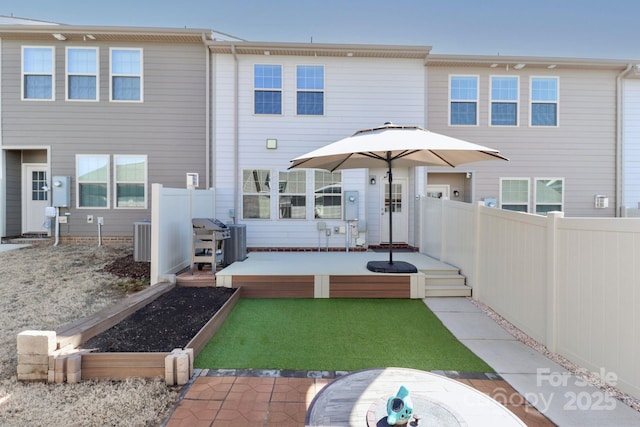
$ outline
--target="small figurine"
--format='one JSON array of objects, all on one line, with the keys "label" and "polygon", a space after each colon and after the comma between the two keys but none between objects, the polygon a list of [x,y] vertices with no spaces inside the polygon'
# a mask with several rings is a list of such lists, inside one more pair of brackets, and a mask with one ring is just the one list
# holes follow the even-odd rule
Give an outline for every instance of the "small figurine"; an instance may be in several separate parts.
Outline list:
[{"label": "small figurine", "polygon": [[413,413],[413,405],[407,387],[401,386],[397,394],[389,398],[387,404],[387,424],[392,425],[406,425],[410,419]]}]

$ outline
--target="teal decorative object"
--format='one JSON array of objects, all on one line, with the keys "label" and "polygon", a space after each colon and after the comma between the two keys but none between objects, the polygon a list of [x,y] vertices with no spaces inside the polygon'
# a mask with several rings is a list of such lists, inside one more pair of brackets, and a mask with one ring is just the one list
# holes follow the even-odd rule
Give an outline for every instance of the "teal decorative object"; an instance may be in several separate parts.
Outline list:
[{"label": "teal decorative object", "polygon": [[413,412],[413,405],[408,390],[405,386],[401,386],[397,394],[390,397],[387,402],[387,424],[392,425],[403,425],[408,423],[412,416]]}]

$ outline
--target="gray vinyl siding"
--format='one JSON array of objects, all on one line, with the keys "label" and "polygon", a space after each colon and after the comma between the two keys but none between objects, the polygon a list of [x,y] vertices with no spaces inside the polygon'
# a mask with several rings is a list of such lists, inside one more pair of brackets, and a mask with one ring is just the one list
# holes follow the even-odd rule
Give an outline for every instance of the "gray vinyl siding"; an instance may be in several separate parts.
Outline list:
[{"label": "gray vinyl siding", "polygon": [[[201,44],[121,43],[93,43],[79,44],[53,43],[49,41],[26,41],[3,39],[2,78],[3,146],[51,146],[50,159],[51,175],[71,176],[72,183],[69,227],[63,227],[61,231],[75,236],[96,235],[97,224],[86,224],[86,215],[103,216],[105,224],[102,230],[104,236],[132,236],[133,222],[151,217],[151,183],[160,183],[168,187],[184,188],[186,184],[185,172],[198,172],[203,183],[206,171],[206,48]],[[99,47],[99,102],[65,101],[65,50],[66,46]],[[21,48],[23,46],[55,46],[55,101],[21,101]],[[110,156],[110,209],[76,209],[76,154],[106,154]],[[148,166],[147,209],[114,209],[114,197],[113,156],[124,154],[147,155]],[[143,102],[109,102],[109,82],[110,72],[109,49],[115,47],[143,49]]]},{"label": "gray vinyl siding", "polygon": [[5,170],[6,176],[6,236],[19,236],[21,233],[22,201],[20,187],[21,189],[21,155],[19,151],[6,151],[6,166]]},{"label": "gray vinyl siding", "polygon": [[[511,161],[491,161],[465,165],[458,169],[474,172],[474,201],[488,197],[499,198],[499,181],[501,177],[517,177],[530,178],[532,185],[535,178],[564,178],[564,211],[566,216],[615,216],[616,96],[616,71],[577,69],[527,69],[507,72],[487,68],[457,68],[429,67],[428,100],[428,125],[431,130],[497,149]],[[477,126],[461,127],[448,125],[448,103],[449,75],[479,75],[479,122]],[[490,75],[520,75],[519,127],[489,126],[489,114],[490,102],[489,85]],[[529,127],[530,99],[529,88],[531,76],[553,76],[559,78],[558,127]],[[594,209],[594,198],[596,194],[608,195],[609,199],[609,209]]]}]

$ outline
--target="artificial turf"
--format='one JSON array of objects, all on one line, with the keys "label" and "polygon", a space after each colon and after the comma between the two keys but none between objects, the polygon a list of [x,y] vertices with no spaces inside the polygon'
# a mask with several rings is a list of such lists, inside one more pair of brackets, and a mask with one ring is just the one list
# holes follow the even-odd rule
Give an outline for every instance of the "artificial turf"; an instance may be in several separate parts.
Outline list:
[{"label": "artificial turf", "polygon": [[389,299],[240,299],[223,325],[195,360],[195,367],[213,369],[272,369],[350,371],[376,367],[404,367],[425,370],[452,370],[474,372],[493,372],[492,368],[476,356],[455,338],[421,300]]}]

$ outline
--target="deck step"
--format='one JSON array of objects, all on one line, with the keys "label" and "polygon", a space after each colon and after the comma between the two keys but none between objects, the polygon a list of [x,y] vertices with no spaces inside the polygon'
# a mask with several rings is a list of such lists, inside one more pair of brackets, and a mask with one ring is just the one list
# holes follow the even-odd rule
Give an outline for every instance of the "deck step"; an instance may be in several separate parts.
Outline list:
[{"label": "deck step", "polygon": [[430,271],[429,273],[425,274],[425,293],[426,297],[446,297],[471,296],[472,287],[466,286],[466,277],[453,270],[442,273]]},{"label": "deck step", "polygon": [[425,281],[427,286],[436,285],[466,285],[466,277],[459,274],[425,274]]},{"label": "deck step", "polygon": [[425,297],[464,297],[471,296],[472,292],[472,288],[468,286],[464,285],[427,285],[426,290]]}]

